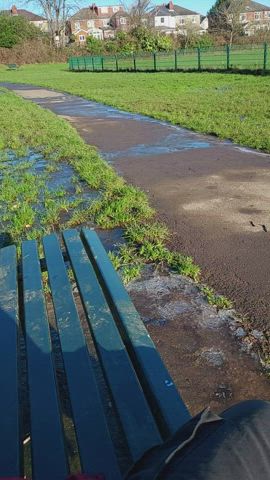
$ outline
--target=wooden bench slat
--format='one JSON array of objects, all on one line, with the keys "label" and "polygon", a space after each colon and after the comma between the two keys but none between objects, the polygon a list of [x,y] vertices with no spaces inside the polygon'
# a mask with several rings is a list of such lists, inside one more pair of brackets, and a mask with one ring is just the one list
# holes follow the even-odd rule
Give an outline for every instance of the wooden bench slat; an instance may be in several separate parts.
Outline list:
[{"label": "wooden bench slat", "polygon": [[86,253],[78,233],[75,229],[64,232],[63,236],[79,289],[86,314],[94,339],[96,348],[119,415],[131,454],[134,460],[141,456],[147,449],[160,442],[161,438],[150,409],[146,401],[139,382],[125,348],[100,286],[97,281],[97,277]]},{"label": "wooden bench slat", "polygon": [[30,407],[31,429],[31,441],[33,478],[37,480],[63,480],[68,476],[68,471],[61,416],[57,392],[54,364],[52,356],[52,347],[43,291],[40,267],[36,241],[27,241],[22,243],[22,263],[24,298],[25,329],[26,341]]},{"label": "wooden bench slat", "polygon": [[62,254],[56,235],[49,235],[43,238],[43,243],[54,307],[67,379],[81,463],[83,472],[103,473],[107,479],[116,480],[121,478],[113,446],[108,429],[102,405],[90,359],[88,350],[75,303]]},{"label": "wooden bench slat", "polygon": [[16,246],[8,246],[0,250],[0,354],[0,450],[0,477],[11,477],[20,476],[21,472],[21,466],[22,444],[20,437],[20,420],[19,391],[18,364],[18,304],[17,281],[17,269]]},{"label": "wooden bench slat", "polygon": [[118,275],[111,263],[96,233],[88,229],[83,229],[83,235],[85,239],[85,243],[91,259],[96,268],[96,272],[100,273],[110,307],[117,317],[121,325],[128,349],[131,353],[133,362],[137,364],[140,380],[142,377],[144,390],[153,408],[157,413],[157,419],[162,419],[162,425],[165,436],[168,436],[172,434],[191,418],[189,413],[176,388],[155,346],[131,300]]}]

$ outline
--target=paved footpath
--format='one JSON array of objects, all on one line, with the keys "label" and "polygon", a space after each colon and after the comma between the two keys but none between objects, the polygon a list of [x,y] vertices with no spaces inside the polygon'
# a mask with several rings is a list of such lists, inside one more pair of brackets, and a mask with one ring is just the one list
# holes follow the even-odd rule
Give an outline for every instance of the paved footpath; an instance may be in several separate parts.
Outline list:
[{"label": "paved footpath", "polygon": [[171,242],[172,246],[194,257],[196,262],[202,266],[204,280],[234,301],[237,310],[251,318],[257,328],[267,327],[270,319],[270,251],[269,245],[270,225],[270,155],[247,149],[207,136],[202,135],[142,116],[128,113],[74,96],[55,92],[41,88],[24,85],[7,85],[25,98],[29,99],[65,118],[75,127],[86,142],[97,147],[103,156],[130,182],[144,189],[149,196],[151,202],[172,233]]}]

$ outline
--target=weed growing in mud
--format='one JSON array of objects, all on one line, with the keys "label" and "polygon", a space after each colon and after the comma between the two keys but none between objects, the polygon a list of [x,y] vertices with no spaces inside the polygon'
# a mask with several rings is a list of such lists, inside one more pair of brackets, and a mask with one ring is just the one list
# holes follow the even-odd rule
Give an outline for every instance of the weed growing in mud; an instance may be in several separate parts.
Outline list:
[{"label": "weed growing in mud", "polygon": [[233,305],[231,301],[227,298],[225,296],[216,294],[214,290],[211,288],[207,286],[202,286],[201,289],[202,292],[205,296],[206,297],[209,304],[217,307],[217,309],[229,309],[233,307]]}]

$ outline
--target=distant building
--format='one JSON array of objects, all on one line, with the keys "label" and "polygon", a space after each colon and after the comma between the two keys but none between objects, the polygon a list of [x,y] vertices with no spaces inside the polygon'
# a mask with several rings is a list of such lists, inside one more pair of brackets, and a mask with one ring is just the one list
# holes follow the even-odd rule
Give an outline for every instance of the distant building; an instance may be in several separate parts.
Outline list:
[{"label": "distant building", "polygon": [[248,1],[240,15],[240,20],[243,25],[246,34],[250,36],[254,34],[256,31],[265,30],[270,30],[270,8],[264,5],[257,2],[252,1]]},{"label": "distant building", "polygon": [[14,5],[13,5],[10,10],[5,10],[1,12],[11,16],[21,16],[40,29],[41,31],[46,32],[48,31],[48,24],[47,19],[43,17],[32,12],[24,9],[19,9]]},{"label": "distant building", "polygon": [[200,32],[201,34],[206,33],[207,33],[209,25],[209,21],[207,16],[202,16],[201,14],[200,19]]},{"label": "distant building", "polygon": [[[201,28],[201,16],[199,13],[187,9],[178,5],[174,5],[172,0],[168,4],[164,5],[156,6],[150,13],[151,19],[151,23],[153,27],[166,34],[175,34],[179,33],[185,35],[188,29],[192,29],[200,34]],[[207,22],[204,22],[204,29]]]},{"label": "distant building", "polygon": [[128,29],[128,16],[121,5],[104,6],[100,7],[93,4],[91,6],[81,9],[69,19],[71,35],[74,35],[76,43],[83,44],[86,42],[86,38],[90,35],[99,39],[103,39],[114,38],[116,31],[120,30],[124,31]]}]

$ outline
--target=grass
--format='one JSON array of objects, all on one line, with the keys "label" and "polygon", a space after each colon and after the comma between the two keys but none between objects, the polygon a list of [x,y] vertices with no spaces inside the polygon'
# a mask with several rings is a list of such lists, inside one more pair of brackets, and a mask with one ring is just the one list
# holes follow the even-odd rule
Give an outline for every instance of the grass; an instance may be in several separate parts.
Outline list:
[{"label": "grass", "polygon": [[216,135],[223,139],[230,139],[236,143],[270,152],[270,138],[269,134],[270,126],[270,98],[269,93],[270,77],[234,74],[206,73],[116,73],[76,73],[67,71],[67,66],[63,64],[52,64],[50,65],[29,65],[21,67],[19,71],[7,71],[5,66],[0,66],[0,81],[20,82],[48,87],[67,92],[114,106],[132,112],[144,114],[201,132]]},{"label": "grass", "polygon": [[[122,227],[127,243],[120,248],[117,256],[110,254],[117,269],[119,269],[125,283],[140,275],[143,265],[147,263],[163,263],[173,270],[197,280],[200,271],[191,258],[168,250],[166,244],[169,235],[167,229],[155,220],[155,211],[150,207],[146,194],[139,189],[129,185],[100,157],[94,148],[86,145],[73,127],[68,123],[51,112],[0,88],[0,157],[1,161],[0,178],[1,185],[0,198],[0,228],[6,235],[10,243],[18,243],[25,239],[38,239],[46,233],[62,228],[71,227],[89,222],[102,228]],[[79,196],[83,193],[79,180],[87,183],[89,189],[96,192],[81,209],[80,197],[69,199],[70,192],[63,187],[53,189],[48,187],[51,175],[58,172],[63,161],[72,167],[70,180]],[[33,171],[34,163],[41,158],[46,160],[43,170]],[[70,214],[67,221],[64,213]]]}]

